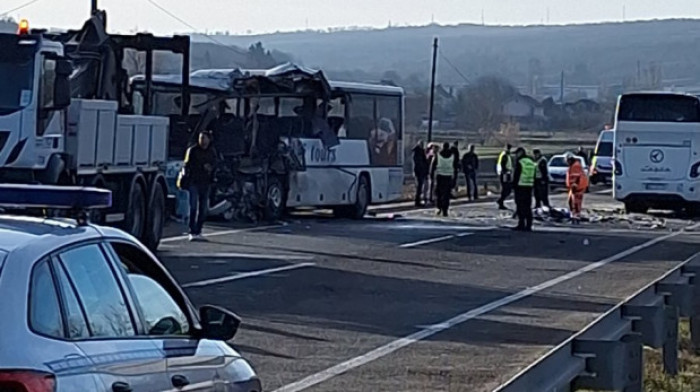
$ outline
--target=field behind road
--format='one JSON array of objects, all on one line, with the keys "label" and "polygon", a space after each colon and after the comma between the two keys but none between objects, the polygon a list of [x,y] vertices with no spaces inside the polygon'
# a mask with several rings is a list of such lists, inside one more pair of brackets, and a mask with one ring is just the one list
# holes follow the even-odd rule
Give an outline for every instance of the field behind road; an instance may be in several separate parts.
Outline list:
[{"label": "field behind road", "polygon": [[[489,391],[614,305],[698,251],[699,236],[674,231],[693,225],[694,221],[661,214],[652,218],[627,219],[613,212],[618,206],[606,191],[585,196],[592,214],[609,214],[616,218],[575,228],[559,222],[539,222],[535,233],[517,234],[504,227],[513,224],[509,213],[497,211],[490,202],[457,206],[449,218],[436,218],[431,210],[408,211],[400,219],[384,216],[358,221],[339,221],[321,215],[289,217],[284,223],[267,227],[207,227],[210,243],[187,243],[177,239],[164,242],[159,255],[197,304],[211,303],[232,309],[241,315],[245,322],[232,344],[254,363],[269,391]],[[613,261],[598,268],[511,302],[503,299],[606,258]],[[554,196],[554,203],[564,206],[563,196]],[[659,242],[650,242],[673,231],[673,235]],[[645,220],[664,222],[654,227]],[[626,251],[637,245],[639,250],[630,254]]]}]

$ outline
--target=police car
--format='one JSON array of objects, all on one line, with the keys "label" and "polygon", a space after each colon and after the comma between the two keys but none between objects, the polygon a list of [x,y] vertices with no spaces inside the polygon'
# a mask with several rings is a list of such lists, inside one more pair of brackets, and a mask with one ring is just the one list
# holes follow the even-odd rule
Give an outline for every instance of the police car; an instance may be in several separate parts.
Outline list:
[{"label": "police car", "polygon": [[261,392],[261,382],[250,364],[225,342],[233,338],[241,321],[234,313],[212,306],[203,306],[196,311],[189,299],[161,263],[134,238],[116,229],[90,225],[85,218],[91,208],[108,206],[111,202],[111,192],[86,188],[0,185],[0,207],[64,209],[78,220],[40,218],[0,214],[0,391],[24,392],[75,391],[133,392],[172,391],[202,391]]}]

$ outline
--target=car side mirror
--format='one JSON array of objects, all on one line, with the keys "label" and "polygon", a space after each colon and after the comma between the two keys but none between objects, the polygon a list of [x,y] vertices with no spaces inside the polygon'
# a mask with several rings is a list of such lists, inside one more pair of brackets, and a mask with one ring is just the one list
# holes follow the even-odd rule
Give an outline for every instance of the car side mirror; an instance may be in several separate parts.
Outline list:
[{"label": "car side mirror", "polygon": [[210,305],[206,305],[199,308],[200,320],[202,325],[204,337],[208,339],[226,341],[231,340],[236,334],[241,323],[241,318],[234,313],[219,307]]}]

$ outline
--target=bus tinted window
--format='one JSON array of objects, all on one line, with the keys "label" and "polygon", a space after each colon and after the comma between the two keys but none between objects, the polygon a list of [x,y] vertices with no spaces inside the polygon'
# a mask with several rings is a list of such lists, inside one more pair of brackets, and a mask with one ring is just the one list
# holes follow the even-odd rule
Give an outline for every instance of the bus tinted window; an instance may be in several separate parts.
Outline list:
[{"label": "bus tinted window", "polygon": [[657,122],[700,122],[700,105],[698,99],[691,97],[679,95],[665,95],[635,95],[623,96],[620,102],[618,117],[618,121]]}]

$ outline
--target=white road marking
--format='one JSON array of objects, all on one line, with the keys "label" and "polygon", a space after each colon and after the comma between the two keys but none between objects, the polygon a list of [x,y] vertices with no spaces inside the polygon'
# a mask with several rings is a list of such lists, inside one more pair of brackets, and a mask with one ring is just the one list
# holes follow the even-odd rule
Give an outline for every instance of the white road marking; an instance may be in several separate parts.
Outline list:
[{"label": "white road marking", "polygon": [[176,258],[221,258],[225,259],[236,258],[252,259],[271,260],[311,260],[315,258],[312,256],[284,254],[264,254],[242,253],[230,253],[177,253],[169,254],[167,253],[161,254],[161,257]]},{"label": "white road marking", "polygon": [[200,287],[216,284],[229,282],[233,281],[261,276],[279,272],[287,271],[315,266],[315,263],[302,263],[275,268],[239,273],[224,277],[189,283],[181,285],[183,288]]},{"label": "white road marking", "polygon": [[[229,230],[217,231],[212,232],[203,234],[203,237],[212,237],[238,233],[251,232],[263,230],[279,228],[285,225],[271,225],[269,226],[263,226],[255,227],[240,229],[233,229]],[[181,235],[162,239],[160,243],[167,243],[180,241],[188,239],[188,235]]]},{"label": "white road marking", "polygon": [[[277,389],[272,392],[299,392],[321,383],[346,372],[388,355],[396,351],[480,316],[515,302],[599,268],[684,233],[684,231],[679,231],[656,238],[594,263],[589,264],[582,268],[560,276],[535,286],[463,313],[452,318],[426,327],[417,332],[389,343],[364,354],[346,361],[300,380]],[[692,230],[700,226],[700,222],[685,229]]]},{"label": "white road marking", "polygon": [[447,235],[445,236],[434,238],[424,240],[400,245],[400,248],[412,248],[424,245],[429,244],[445,241],[456,238],[459,238],[475,234],[473,233],[461,233],[459,234]]}]

